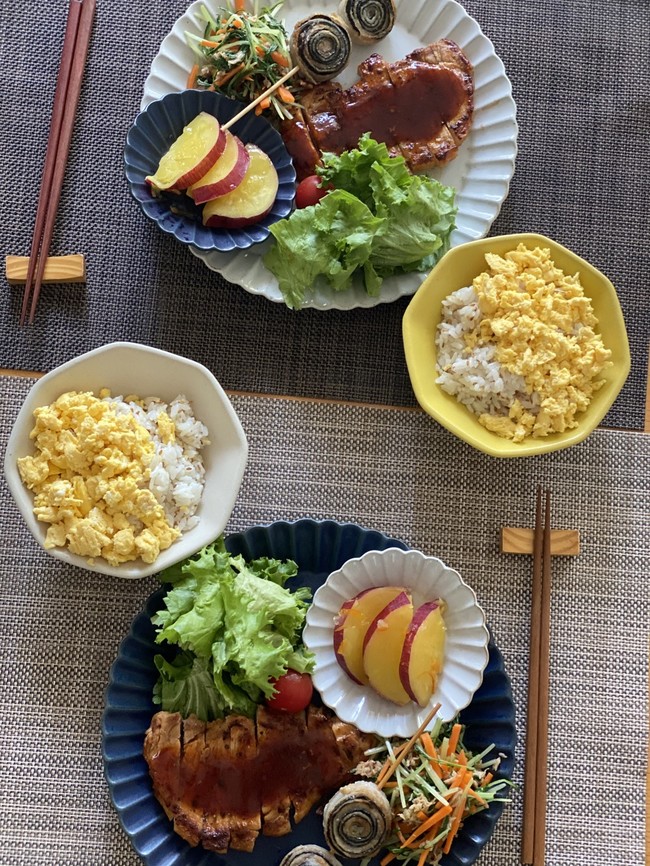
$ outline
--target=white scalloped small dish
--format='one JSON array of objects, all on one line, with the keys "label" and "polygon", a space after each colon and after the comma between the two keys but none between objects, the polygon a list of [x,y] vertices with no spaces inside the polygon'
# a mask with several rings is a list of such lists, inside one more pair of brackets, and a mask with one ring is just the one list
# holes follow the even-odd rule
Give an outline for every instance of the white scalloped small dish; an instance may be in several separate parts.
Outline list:
[{"label": "white scalloped small dish", "polygon": [[[442,704],[437,716],[448,722],[470,703],[474,694],[481,684],[488,657],[489,636],[483,611],[477,602],[475,593],[462,579],[459,573],[445,565],[440,559],[425,555],[418,551],[389,548],[381,551],[369,551],[359,558],[347,560],[339,570],[332,573],[316,592],[308,613],[303,638],[306,646],[315,654],[316,662],[313,681],[325,704],[335,711],[338,717],[364,731],[376,733],[383,737],[409,737],[414,733],[436,703]],[[445,613],[446,635],[443,668],[434,694],[428,706],[423,708],[413,702],[401,707],[382,697],[370,687],[357,684],[345,672],[336,660],[333,645],[334,622],[342,605],[361,591],[376,586],[403,586],[411,589],[414,605],[440,598],[447,604]]]}]

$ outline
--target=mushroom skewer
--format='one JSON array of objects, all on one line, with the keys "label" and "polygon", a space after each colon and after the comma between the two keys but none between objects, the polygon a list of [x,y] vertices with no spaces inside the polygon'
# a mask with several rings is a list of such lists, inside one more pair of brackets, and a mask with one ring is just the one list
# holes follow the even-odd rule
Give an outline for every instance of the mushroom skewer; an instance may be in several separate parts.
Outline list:
[{"label": "mushroom skewer", "polygon": [[396,8],[394,0],[341,0],[338,11],[348,29],[353,41],[362,44],[368,44],[380,41],[391,31],[395,23],[396,15]]},{"label": "mushroom skewer", "polygon": [[323,813],[323,830],[328,845],[338,854],[347,858],[364,858],[373,856],[379,852],[390,832],[392,821],[392,813],[390,805],[385,795],[374,783],[366,781],[358,781],[342,787],[325,805]]},{"label": "mushroom skewer", "polygon": [[290,42],[290,51],[293,62],[304,78],[313,83],[320,83],[336,77],[345,67],[349,60],[351,49],[350,36],[343,21],[336,15],[320,13],[301,20],[295,25]]},{"label": "mushroom skewer", "polygon": [[310,844],[298,846],[287,853],[281,862],[279,866],[341,866],[339,860],[329,851],[317,845]]}]

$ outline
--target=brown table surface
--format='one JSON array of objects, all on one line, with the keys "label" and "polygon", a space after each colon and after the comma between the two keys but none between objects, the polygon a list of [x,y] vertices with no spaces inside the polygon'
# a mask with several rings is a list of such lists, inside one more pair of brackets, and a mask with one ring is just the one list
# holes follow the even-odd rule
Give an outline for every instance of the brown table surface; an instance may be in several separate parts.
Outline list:
[{"label": "brown table surface", "polygon": [[[475,590],[502,654],[512,685],[518,735],[514,781],[522,783],[525,741],[531,563],[529,557],[498,553],[501,526],[532,526],[534,486],[540,481],[552,488],[554,527],[580,529],[582,549],[580,556],[554,558],[551,648],[548,866],[591,866],[598,861],[617,866],[639,866],[643,863],[648,727],[648,644],[650,637],[650,586],[647,582],[650,437],[638,432],[599,430],[578,446],[533,460],[497,461],[475,451],[445,432],[418,410],[237,393],[230,395],[249,438],[250,460],[227,532],[303,517],[351,522],[387,533],[457,568]],[[155,577],[136,582],[106,578],[71,567],[46,555],[34,542],[12,502],[4,481],[0,481],[0,621],[3,625],[0,658],[0,866],[134,866],[139,860],[120,826],[103,777],[100,725],[109,670],[131,621],[158,583]],[[519,861],[522,797],[516,790],[479,862],[483,866],[515,866]],[[32,381],[31,377],[4,375],[0,377],[0,451]]]},{"label": "brown table surface", "polygon": [[[553,759],[548,864],[632,866],[650,861],[650,845],[642,829],[650,814],[648,763],[648,448],[650,375],[648,369],[650,257],[648,114],[650,5],[644,0],[462,2],[494,44],[513,86],[520,129],[518,158],[510,192],[490,233],[539,231],[568,246],[605,272],[618,289],[634,362],[628,381],[600,430],[574,449],[533,461],[493,462],[463,446],[416,409],[403,356],[400,321],[408,299],[367,310],[293,313],[213,275],[181,245],[156,230],[130,197],[121,166],[125,134],[138,111],[144,79],[162,40],[188,5],[187,0],[151,0],[147,5],[105,0],[98,8],[52,249],[53,254],[84,252],[88,265],[87,284],[45,287],[34,327],[18,328],[22,287],[3,285],[0,307],[0,432],[3,444],[33,375],[112,340],[141,341],[205,363],[228,390],[252,440],[251,459],[229,530],[304,515],[352,521],[386,531],[459,567],[479,592],[512,676],[519,734],[517,779],[521,781],[525,720],[529,564],[525,557],[501,557],[494,546],[501,525],[530,525],[533,485],[540,479],[552,484],[562,526],[579,528],[586,540],[583,556],[558,564],[554,650],[552,726]],[[133,866],[139,862],[117,820],[103,780],[99,726],[108,671],[123,635],[156,582],[97,582],[82,571],[66,568],[38,549],[19,518],[2,480],[0,487],[0,624],[0,866]],[[3,187],[0,203],[0,248],[4,254],[28,254],[66,12],[65,0],[12,4],[0,3]],[[484,866],[515,866],[518,860],[522,802],[515,796],[480,862]],[[615,755],[621,769],[615,789],[601,773]]]},{"label": "brown table surface", "polygon": [[[164,36],[188,6],[188,0],[152,0],[148,4],[108,0],[99,2],[52,250],[53,254],[84,253],[87,260],[87,285],[51,285],[44,290],[35,325],[18,328],[21,286],[4,286],[0,314],[0,368],[46,370],[84,351],[119,338],[146,343],[194,358],[209,367],[227,389],[357,401],[398,406],[415,406],[403,355],[400,323],[407,300],[351,312],[305,310],[297,314],[229,284],[206,269],[184,246],[157,230],[131,198],[121,165],[126,133],[138,111],[144,80]],[[633,359],[632,373],[606,420],[607,426],[642,429],[650,318],[647,290],[650,281],[648,185],[647,106],[645,95],[650,89],[646,36],[650,27],[650,8],[645,0],[619,0],[570,3],[549,0],[541,7],[530,0],[465,0],[464,5],[492,41],[511,81],[520,129],[516,167],[509,194],[491,233],[534,231],[553,237],[602,269],[616,286],[626,319]],[[0,252],[26,255],[29,249],[66,9],[64,0],[0,4],[0,27],[4,59],[0,72],[4,102],[0,136],[5,184],[0,200]]]}]

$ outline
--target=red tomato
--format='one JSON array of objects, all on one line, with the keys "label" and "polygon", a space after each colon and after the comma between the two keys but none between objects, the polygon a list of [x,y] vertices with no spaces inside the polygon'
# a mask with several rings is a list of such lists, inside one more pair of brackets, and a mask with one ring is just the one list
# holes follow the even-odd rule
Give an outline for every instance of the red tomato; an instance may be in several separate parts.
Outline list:
[{"label": "red tomato", "polygon": [[308,673],[299,673],[290,669],[285,674],[276,680],[272,681],[276,690],[274,695],[266,700],[267,705],[274,710],[293,713],[301,711],[309,705],[313,691],[312,679]]},{"label": "red tomato", "polygon": [[297,186],[295,202],[297,208],[304,208],[318,203],[327,193],[331,187],[324,188],[320,186],[321,179],[315,175],[304,178]]}]

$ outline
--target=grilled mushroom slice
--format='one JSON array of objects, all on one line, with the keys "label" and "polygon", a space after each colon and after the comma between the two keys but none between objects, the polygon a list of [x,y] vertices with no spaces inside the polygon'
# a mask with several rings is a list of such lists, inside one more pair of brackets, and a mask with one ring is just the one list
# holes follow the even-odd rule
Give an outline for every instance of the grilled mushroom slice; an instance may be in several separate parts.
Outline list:
[{"label": "grilled mushroom slice", "polygon": [[366,781],[357,781],[343,787],[326,804],[323,814],[323,827],[326,840],[332,849],[341,856],[349,858],[363,858],[373,856],[380,851],[390,831],[392,820],[391,808],[386,797],[374,783]]},{"label": "grilled mushroom slice", "polygon": [[341,0],[337,11],[346,25],[353,41],[362,44],[368,44],[376,42],[387,36],[394,26],[396,17],[396,8],[394,0]]},{"label": "grilled mushroom slice", "polygon": [[343,70],[349,61],[351,46],[350,37],[341,19],[337,15],[315,14],[301,20],[295,25],[290,42],[290,52],[294,65],[298,67],[302,76],[313,84],[331,80]]},{"label": "grilled mushroom slice", "polygon": [[287,853],[281,862],[279,866],[341,866],[339,860],[329,851],[317,845],[302,845],[296,847]]}]

